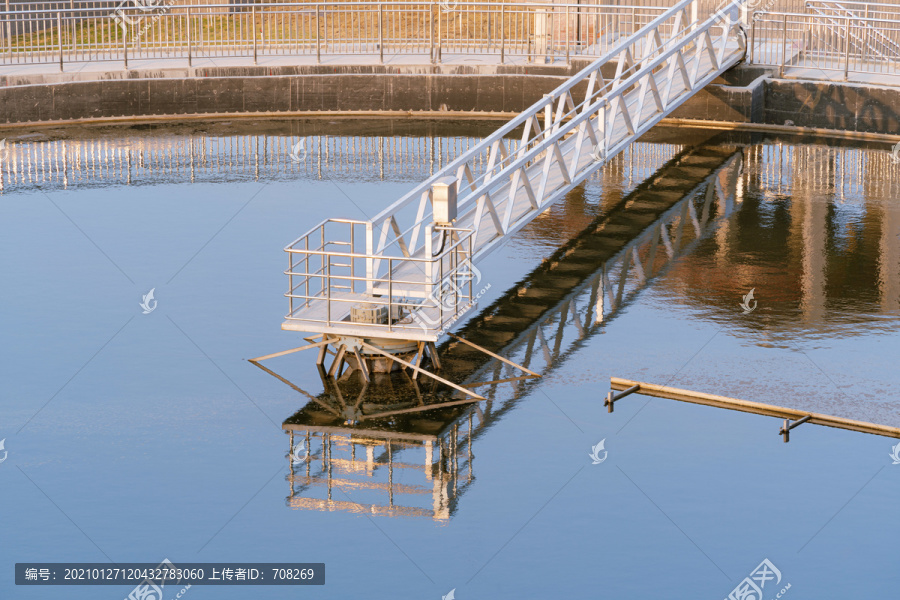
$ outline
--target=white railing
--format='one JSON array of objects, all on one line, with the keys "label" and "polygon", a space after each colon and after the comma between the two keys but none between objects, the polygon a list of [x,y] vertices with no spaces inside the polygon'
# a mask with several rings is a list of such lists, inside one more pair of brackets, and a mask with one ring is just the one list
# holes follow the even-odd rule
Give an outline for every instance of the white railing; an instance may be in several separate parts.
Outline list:
[{"label": "white railing", "polygon": [[[443,330],[474,306],[476,291],[473,286],[478,273],[472,263],[472,242],[470,230],[448,227],[438,229],[444,238],[440,245],[418,258],[382,254],[377,257],[361,251],[364,237],[370,232],[371,222],[346,219],[328,219],[286,247],[290,264],[285,274],[289,276],[289,311],[285,318],[300,326],[332,328],[336,326],[347,326],[391,333],[404,332],[408,339],[416,339],[429,330]],[[388,265],[383,274],[372,277],[367,267],[375,257]],[[396,268],[394,264],[414,267],[404,271]],[[350,322],[346,318],[349,313],[355,318]]]},{"label": "white railing", "polygon": [[[872,60],[884,61],[897,60],[900,56],[900,44],[890,36],[888,31],[883,29],[881,20],[873,16],[870,20],[868,5],[862,6],[855,3],[846,3],[821,0],[807,1],[808,9],[822,18],[828,28],[830,37],[838,40],[854,54],[868,57]],[[860,26],[853,28],[845,25],[855,21]],[[895,13],[890,18],[896,21],[900,15]],[[843,21],[833,17],[846,17]]]},{"label": "white railing", "polygon": [[[803,69],[803,73],[814,78],[822,78],[822,72],[842,72],[845,80],[853,73],[900,75],[900,14],[887,18],[866,18],[833,12],[821,14],[761,13],[754,14],[750,37],[750,62],[755,65],[778,66],[781,77],[791,68]],[[888,78],[885,83],[893,82]]]},{"label": "white railing", "polygon": [[449,55],[478,54],[542,62],[576,55],[599,56],[664,12],[666,8],[637,6],[496,2],[333,2],[274,2],[254,4],[175,4],[170,0],[140,2],[55,2],[27,4],[28,9],[0,11],[0,64],[59,63],[61,68],[72,62],[120,61],[128,68],[128,61],[147,59],[180,59],[189,61],[227,57],[259,58],[277,56],[305,56],[320,61],[329,55],[376,55],[382,62],[394,56],[418,55],[438,64]]}]

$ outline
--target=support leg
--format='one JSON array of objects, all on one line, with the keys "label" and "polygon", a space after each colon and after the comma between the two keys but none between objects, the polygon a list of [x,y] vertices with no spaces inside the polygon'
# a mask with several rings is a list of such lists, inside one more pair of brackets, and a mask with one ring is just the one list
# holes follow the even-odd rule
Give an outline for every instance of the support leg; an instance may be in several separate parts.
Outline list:
[{"label": "support leg", "polygon": [[[346,345],[341,345],[338,351],[334,361],[331,366],[328,372],[328,377],[334,377],[336,372],[338,371],[343,362],[343,358],[346,351]],[[340,376],[339,372],[337,376]]]},{"label": "support leg", "polygon": [[429,356],[435,369],[439,370],[442,368],[434,342],[428,342],[427,346],[429,351]]}]

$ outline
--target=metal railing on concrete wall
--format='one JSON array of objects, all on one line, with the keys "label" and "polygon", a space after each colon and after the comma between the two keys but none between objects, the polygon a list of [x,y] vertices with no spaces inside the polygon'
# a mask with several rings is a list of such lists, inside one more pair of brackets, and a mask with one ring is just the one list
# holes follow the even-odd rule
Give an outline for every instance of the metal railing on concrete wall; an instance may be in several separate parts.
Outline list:
[{"label": "metal railing on concrete wall", "polygon": [[26,9],[0,11],[0,64],[66,63],[75,62],[120,61],[127,67],[128,60],[180,58],[191,62],[196,58],[242,57],[256,60],[263,56],[305,56],[320,61],[323,56],[363,54],[380,58],[402,55],[423,55],[433,62],[440,62],[448,54],[478,54],[499,55],[501,63],[509,57],[543,62],[579,54],[595,57],[604,54],[620,39],[632,34],[664,11],[662,7],[496,2],[379,2],[219,4],[176,4],[171,0],[140,3],[82,2],[31,3]]},{"label": "metal railing on concrete wall", "polygon": [[900,6],[897,12],[892,13],[878,5],[867,6],[862,3],[809,2],[812,12],[807,14],[758,12],[753,17],[750,35],[750,62],[754,64],[779,67],[779,74],[783,76],[788,69],[802,69],[804,76],[816,77],[816,71],[822,71],[819,75],[833,73],[848,78],[850,73],[894,75],[900,74]]}]

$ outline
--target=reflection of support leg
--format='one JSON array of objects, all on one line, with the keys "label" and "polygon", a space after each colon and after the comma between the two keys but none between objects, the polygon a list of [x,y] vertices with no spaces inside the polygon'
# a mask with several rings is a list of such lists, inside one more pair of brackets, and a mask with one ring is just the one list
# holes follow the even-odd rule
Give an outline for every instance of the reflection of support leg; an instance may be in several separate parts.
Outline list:
[{"label": "reflection of support leg", "polygon": [[900,229],[900,212],[893,203],[887,203],[882,210],[881,221],[881,236],[879,246],[879,253],[878,270],[879,276],[878,285],[880,290],[882,312],[897,311],[900,307],[900,237],[898,233]]},{"label": "reflection of support leg", "polygon": [[552,364],[552,359],[550,351],[544,336],[540,324],[537,328],[537,337],[541,344],[541,346],[547,367]]},{"label": "reflection of support leg", "polygon": [[628,274],[630,267],[631,257],[629,253],[625,251],[623,258],[623,262],[619,278],[619,282],[615,302],[617,306],[622,304],[623,295]]},{"label": "reflection of support leg", "polygon": [[826,248],[828,203],[807,195],[801,200],[805,206],[803,221],[803,274],[801,308],[804,321],[811,323],[820,321],[824,314],[825,301],[826,267]]}]

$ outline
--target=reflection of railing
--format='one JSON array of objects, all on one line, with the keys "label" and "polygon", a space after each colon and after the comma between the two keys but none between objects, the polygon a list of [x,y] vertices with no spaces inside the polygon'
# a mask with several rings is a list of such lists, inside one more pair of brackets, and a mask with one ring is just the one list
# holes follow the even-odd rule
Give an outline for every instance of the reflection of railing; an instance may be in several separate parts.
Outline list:
[{"label": "reflection of railing", "polygon": [[[288,506],[299,509],[334,510],[389,516],[428,517],[442,521],[450,518],[458,498],[473,481],[473,409],[467,410],[450,425],[435,421],[442,429],[434,434],[416,434],[397,432],[367,431],[349,428],[343,431],[313,425],[285,423],[283,427],[289,432],[291,442]],[[297,456],[295,441],[298,434],[303,436],[303,456]],[[423,484],[410,481],[415,470],[422,472]],[[397,470],[404,472],[403,483],[395,482]],[[415,464],[407,462],[417,454],[419,461]],[[485,424],[482,416],[476,428]],[[398,459],[402,452],[407,461]]]},{"label": "reflection of railing", "polygon": [[[739,152],[702,181],[685,193],[685,197],[666,210],[656,221],[627,243],[611,257],[603,261],[587,279],[566,293],[563,298],[526,328],[517,330],[514,339],[497,350],[515,362],[545,375],[558,365],[586,339],[608,325],[611,320],[657,277],[663,273],[679,258],[688,253],[720,223],[740,207],[742,196],[743,155]],[[468,377],[468,382],[486,379],[497,380],[514,375],[512,368],[503,373],[502,363],[493,363],[483,367]],[[579,250],[570,249],[559,262],[563,267],[566,260],[578,261]],[[518,394],[530,384],[520,378],[510,384]],[[494,385],[482,393],[491,400],[499,386]],[[444,364],[449,361],[446,351],[443,357]],[[588,256],[592,256],[593,250],[588,246]],[[524,286],[519,293],[528,294]],[[639,201],[640,196],[637,192],[634,199]],[[598,235],[600,231],[588,235]]]},{"label": "reflection of railing", "polygon": [[[471,137],[355,136],[224,135],[208,136],[192,134],[154,137],[128,135],[116,138],[73,139],[44,141],[7,139],[6,150],[0,152],[0,192],[36,185],[65,188],[88,185],[134,185],[168,183],[188,183],[257,180],[296,180],[298,176],[305,178],[361,181],[366,180],[421,181],[480,141]],[[304,141],[305,159],[300,162],[291,159],[292,147],[299,141]]]},{"label": "reflection of railing", "polygon": [[[45,190],[92,186],[249,181],[305,180],[309,179],[343,181],[389,180],[395,182],[418,182],[431,175],[479,142],[474,137],[361,136],[340,136],[239,135],[206,136],[192,134],[151,137],[130,135],[114,138],[15,141],[10,137],[0,155],[0,193],[38,186]],[[593,179],[621,181],[628,187],[655,170],[672,155],[672,148],[665,144],[638,142],[594,173]],[[306,158],[299,163],[291,159],[292,146],[301,140],[305,142]],[[478,173],[484,169],[485,158],[475,166]]]},{"label": "reflection of railing", "polygon": [[664,7],[538,3],[490,2],[439,2],[283,2],[240,5],[211,3],[187,5],[161,1],[141,3],[101,3],[70,8],[52,4],[29,6],[30,10],[0,11],[0,19],[7,24],[0,60],[6,63],[59,63],[61,68],[68,62],[122,61],[127,68],[128,59],[167,58],[187,59],[228,57],[293,56],[304,55],[318,59],[325,55],[367,54],[379,56],[381,60],[392,55],[420,55],[439,63],[445,54],[486,54],[535,60],[584,54],[597,57],[610,49],[620,37],[631,34],[664,11]]},{"label": "reflection of railing", "polygon": [[876,18],[858,17],[851,11],[839,13],[807,14],[757,12],[751,27],[750,63],[779,67],[781,76],[791,67],[840,72],[847,78],[850,72],[859,73],[900,74],[900,15]]},{"label": "reflection of railing", "polygon": [[[355,334],[357,329],[382,328],[389,332],[405,332],[414,336],[428,329],[442,330],[473,306],[475,269],[472,264],[472,234],[471,230],[448,227],[429,227],[426,233],[426,251],[422,257],[411,257],[406,246],[398,245],[395,256],[382,252],[376,255],[363,250],[371,238],[371,222],[343,219],[328,219],[284,248],[290,257],[289,278],[289,313],[284,317],[300,326],[311,324],[330,328],[333,333]],[[435,234],[441,240],[439,248],[433,248]]]}]

